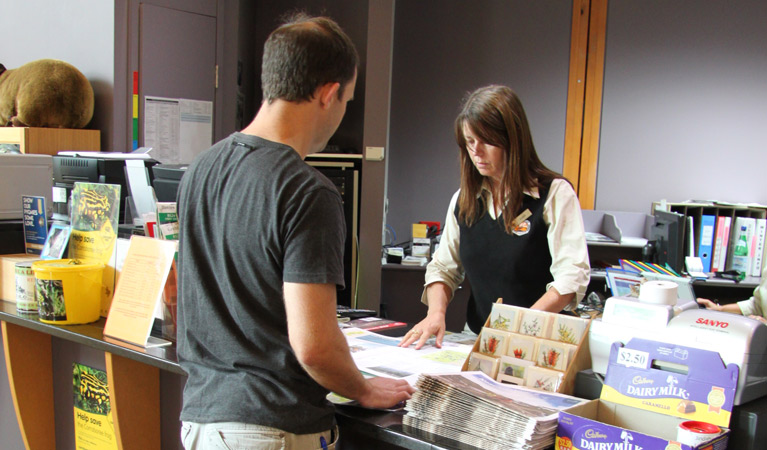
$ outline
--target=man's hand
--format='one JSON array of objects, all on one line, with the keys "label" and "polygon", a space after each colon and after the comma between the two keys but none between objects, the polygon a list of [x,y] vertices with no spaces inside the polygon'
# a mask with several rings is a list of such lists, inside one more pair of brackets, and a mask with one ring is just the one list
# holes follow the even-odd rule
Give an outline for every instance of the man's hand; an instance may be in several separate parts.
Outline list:
[{"label": "man's hand", "polygon": [[394,379],[383,377],[376,377],[365,380],[366,386],[365,394],[361,396],[357,399],[361,406],[380,409],[391,408],[402,402],[410,399],[415,390],[407,381]]}]

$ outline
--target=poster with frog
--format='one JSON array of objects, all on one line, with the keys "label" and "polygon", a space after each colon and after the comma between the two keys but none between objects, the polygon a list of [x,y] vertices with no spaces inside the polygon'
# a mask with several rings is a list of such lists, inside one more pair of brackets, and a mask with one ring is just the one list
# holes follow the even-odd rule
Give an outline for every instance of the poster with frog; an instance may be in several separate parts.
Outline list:
[{"label": "poster with frog", "polygon": [[73,392],[74,414],[75,440],[76,448],[84,450],[117,450],[118,448],[111,411],[111,404],[109,395],[107,375],[104,371],[77,363],[73,363]]},{"label": "poster with frog", "polygon": [[101,315],[107,316],[112,296],[114,292],[115,276],[114,265],[109,263],[113,256],[117,238],[120,202],[120,185],[93,183],[75,183],[72,193],[71,206],[71,233],[69,245],[69,257],[75,259],[96,260],[106,265],[103,274],[103,285]]}]

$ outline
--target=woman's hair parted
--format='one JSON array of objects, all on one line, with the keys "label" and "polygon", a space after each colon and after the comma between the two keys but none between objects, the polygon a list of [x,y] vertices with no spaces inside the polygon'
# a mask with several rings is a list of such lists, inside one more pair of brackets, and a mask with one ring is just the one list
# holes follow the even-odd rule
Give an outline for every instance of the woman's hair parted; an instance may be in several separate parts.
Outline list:
[{"label": "woman's hair parted", "polygon": [[540,188],[549,184],[554,179],[563,177],[545,166],[537,155],[526,115],[520,99],[511,88],[499,85],[490,85],[478,89],[468,94],[464,99],[461,110],[455,121],[455,137],[460,150],[460,193],[458,201],[459,219],[471,227],[486,212],[486,208],[477,201],[482,189],[484,178],[475,167],[468,153],[464,130],[464,126],[468,127],[479,140],[505,150],[505,166],[499,188],[493,195],[499,195],[493,201],[495,205],[503,205],[502,212],[505,232],[511,233],[514,227],[513,222],[520,212],[524,191],[535,187]]}]

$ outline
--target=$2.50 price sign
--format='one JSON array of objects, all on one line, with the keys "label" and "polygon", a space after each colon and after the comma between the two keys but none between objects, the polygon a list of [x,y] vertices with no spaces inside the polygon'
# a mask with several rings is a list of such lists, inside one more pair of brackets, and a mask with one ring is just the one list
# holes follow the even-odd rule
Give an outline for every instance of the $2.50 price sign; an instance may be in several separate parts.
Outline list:
[{"label": "$2.50 price sign", "polygon": [[624,366],[629,367],[646,368],[649,360],[649,354],[646,352],[625,348],[621,348],[618,352],[617,363]]}]

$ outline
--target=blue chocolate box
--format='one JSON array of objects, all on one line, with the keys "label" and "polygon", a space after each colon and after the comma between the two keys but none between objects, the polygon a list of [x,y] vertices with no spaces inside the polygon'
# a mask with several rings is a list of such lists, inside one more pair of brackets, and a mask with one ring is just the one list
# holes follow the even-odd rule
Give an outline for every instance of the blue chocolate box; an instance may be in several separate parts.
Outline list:
[{"label": "blue chocolate box", "polygon": [[[617,342],[613,344],[603,389],[599,399],[560,412],[555,446],[557,450],[699,450],[705,449],[722,450],[727,448],[728,430],[738,378],[738,367],[734,364],[725,366],[717,352],[634,338],[625,346]],[[720,426],[722,433],[707,442],[693,446],[676,441],[679,423],[690,420],[707,422]]]}]

